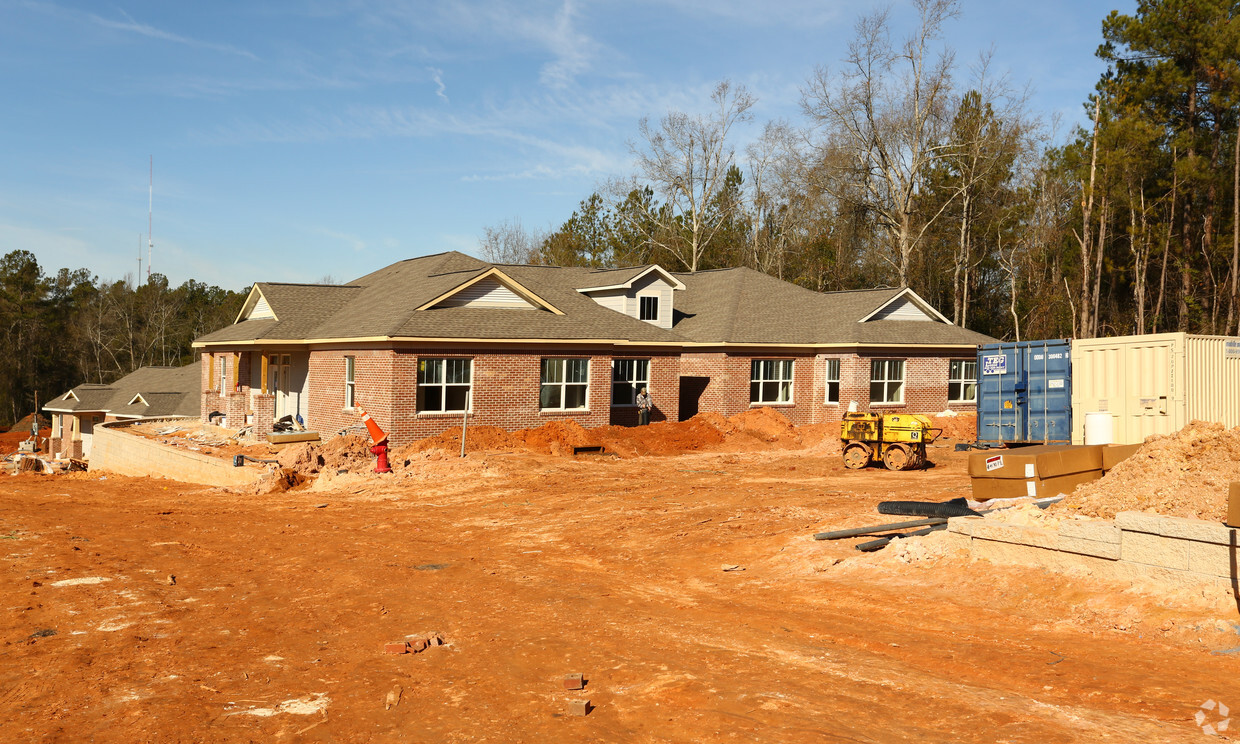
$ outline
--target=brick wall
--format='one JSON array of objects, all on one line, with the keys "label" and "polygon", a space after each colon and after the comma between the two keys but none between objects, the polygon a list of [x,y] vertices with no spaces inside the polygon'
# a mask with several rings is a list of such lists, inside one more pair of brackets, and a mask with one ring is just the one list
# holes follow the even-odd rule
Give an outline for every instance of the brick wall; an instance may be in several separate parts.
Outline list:
[{"label": "brick wall", "polygon": [[[610,406],[612,358],[650,358],[650,389],[657,408],[653,420],[679,420],[681,376],[710,378],[698,401],[698,409],[732,416],[750,408],[750,373],[752,359],[793,359],[793,401],[789,404],[767,404],[797,424],[838,421],[852,400],[860,409],[886,413],[934,413],[948,408],[947,393],[948,361],[952,357],[904,353],[794,353],[777,354],[721,352],[617,354],[612,347],[586,346],[536,355],[517,349],[442,347],[315,350],[309,353],[308,426],[328,438],[344,428],[361,425],[361,410],[345,408],[345,356],[355,358],[355,399],[388,433],[393,447],[461,426],[461,413],[417,412],[417,367],[419,358],[472,358],[470,426],[487,425],[512,430],[533,427],[555,420],[573,420],[585,427],[636,424],[636,408]],[[587,411],[540,411],[540,361],[545,357],[591,359]],[[251,412],[250,351],[241,354],[240,389],[218,394],[205,377],[210,366],[204,353],[203,416],[215,409],[227,412],[230,426],[241,426],[246,413],[256,413],[255,422],[272,418],[267,396],[255,395]],[[871,359],[901,359],[905,361],[904,400],[900,405],[871,405],[869,395]],[[840,359],[840,404],[825,403],[827,359]],[[972,412],[974,404],[951,404],[952,409]],[[222,357],[232,354],[216,353],[216,381]]]},{"label": "brick wall", "polygon": [[[975,404],[948,404],[948,368],[950,359],[967,357],[949,357],[902,353],[852,353],[824,353],[815,355],[771,354],[687,353],[682,357],[681,375],[710,377],[710,382],[699,400],[699,411],[715,411],[730,416],[759,405],[770,406],[798,425],[839,421],[851,401],[856,401],[860,410],[887,413],[935,413],[949,408],[960,411],[974,411]],[[793,359],[793,404],[750,404],[750,387],[751,363],[753,359]],[[899,359],[905,362],[903,403],[899,405],[872,405],[870,399],[870,374],[872,359]],[[840,399],[838,405],[826,403],[827,359],[840,359]]]},{"label": "brick wall", "polygon": [[[420,358],[472,358],[470,426],[495,426],[510,430],[535,427],[554,420],[572,420],[586,428],[615,423],[625,425],[636,424],[636,409],[611,407],[611,369],[613,356],[610,351],[596,348],[555,349],[553,353],[530,354],[512,350],[445,348],[426,347],[414,349],[320,350],[310,352],[309,419],[306,425],[328,437],[349,426],[361,425],[361,412],[344,408],[346,356],[355,357],[355,401],[387,432],[394,447],[461,426],[461,413],[417,412],[417,367]],[[581,411],[540,411],[540,360],[551,358],[586,358],[590,360],[587,410]],[[656,411],[652,421],[677,419],[679,356],[665,353],[660,355],[616,355],[620,358],[650,358],[650,390],[655,399]]]}]

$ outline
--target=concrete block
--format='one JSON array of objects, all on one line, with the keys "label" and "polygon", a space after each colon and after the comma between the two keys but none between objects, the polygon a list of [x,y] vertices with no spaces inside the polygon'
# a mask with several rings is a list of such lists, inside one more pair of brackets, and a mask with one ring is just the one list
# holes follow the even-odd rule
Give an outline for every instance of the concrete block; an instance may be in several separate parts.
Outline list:
[{"label": "concrete block", "polygon": [[408,642],[411,650],[414,654],[420,652],[426,649],[428,645],[426,639],[416,639]]},{"label": "concrete block", "polygon": [[399,642],[389,642],[384,645],[384,652],[388,654],[404,654],[409,652],[409,642],[401,641]]},{"label": "concrete block", "polygon": [[1059,530],[1061,537],[1107,543],[1118,545],[1121,541],[1122,530],[1115,524],[1109,521],[1093,520],[1065,520],[1060,523]]},{"label": "concrete block", "polygon": [[948,524],[947,531],[965,535],[972,535],[972,525],[985,521],[980,517],[956,517],[948,519]]},{"label": "concrete block", "polygon": [[1117,542],[1106,542],[1090,540],[1067,536],[1061,530],[1058,546],[1061,551],[1118,561],[1121,557],[1121,544]]},{"label": "concrete block", "polygon": [[972,537],[976,540],[981,539],[1016,544],[1026,545],[1054,550],[1058,548],[1058,533],[1046,529],[986,521],[982,521],[973,525]]},{"label": "concrete block", "polygon": [[582,674],[577,673],[575,674],[569,674],[564,677],[563,684],[566,690],[580,690],[584,688],[584,679]]},{"label": "concrete block", "polygon": [[[1236,561],[1237,568],[1240,569],[1240,549],[1234,549],[1230,546],[1193,541],[1185,541],[1188,553],[1188,563],[1190,571],[1212,577],[1230,578],[1233,574],[1233,560]],[[1233,559],[1233,550],[1236,557]]]},{"label": "concrete block", "polygon": [[1240,543],[1240,536],[1236,536],[1237,530],[1229,527],[1220,522],[1209,522],[1201,520],[1169,517],[1137,512],[1120,512],[1116,517],[1116,525],[1127,531],[1135,531],[1197,541],[1227,545],[1234,537]]},{"label": "concrete block", "polygon": [[1185,571],[1189,571],[1188,546],[1187,541],[1141,532],[1130,532],[1126,530],[1121,543],[1121,560],[1147,565]]},{"label": "concrete block", "polygon": [[568,702],[568,714],[575,716],[586,716],[593,709],[589,700],[572,700]]}]

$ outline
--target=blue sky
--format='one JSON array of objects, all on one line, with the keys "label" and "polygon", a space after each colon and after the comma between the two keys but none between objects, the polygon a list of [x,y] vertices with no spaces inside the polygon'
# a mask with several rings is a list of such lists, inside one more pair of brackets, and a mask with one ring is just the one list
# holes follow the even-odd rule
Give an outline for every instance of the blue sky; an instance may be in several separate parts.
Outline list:
[{"label": "blue sky", "polygon": [[[817,65],[835,65],[844,53],[856,16],[879,3],[741,0],[448,2],[347,0],[172,2],[51,2],[0,0],[0,251],[33,251],[46,272],[82,266],[108,280],[136,272],[138,247],[147,232],[148,159],[154,156],[154,268],[176,284],[190,278],[239,290],[255,281],[343,281],[404,258],[452,249],[474,252],[484,227],[519,218],[528,229],[555,227],[606,178],[630,173],[628,145],[642,116],[704,109],[715,82],[726,78],[745,85],[759,98],[754,125],[736,138],[738,152],[765,120],[784,118],[798,124],[800,88]],[[998,0],[963,3],[962,15],[945,30],[963,76],[980,51],[994,48],[994,67],[1032,90],[1031,107],[1046,118],[1059,113],[1066,127],[1086,120],[1081,108],[1103,68],[1094,57],[1102,18],[1113,8],[1132,13],[1135,3]],[[910,4],[894,2],[893,17],[902,25],[914,16]]]}]

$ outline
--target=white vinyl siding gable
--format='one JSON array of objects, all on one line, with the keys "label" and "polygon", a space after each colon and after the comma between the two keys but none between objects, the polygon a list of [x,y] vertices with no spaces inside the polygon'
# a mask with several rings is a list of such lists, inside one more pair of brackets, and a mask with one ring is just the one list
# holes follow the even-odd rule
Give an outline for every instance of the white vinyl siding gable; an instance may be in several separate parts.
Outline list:
[{"label": "white vinyl siding gable", "polygon": [[273,319],[276,317],[270,305],[265,297],[260,295],[255,305],[246,317],[251,320],[258,319]]},{"label": "white vinyl siding gable", "polygon": [[460,290],[439,302],[435,307],[439,308],[456,307],[471,307],[517,309],[536,309],[534,306],[514,291],[495,278],[488,277]]},{"label": "white vinyl siding gable", "polygon": [[873,321],[882,320],[922,321],[938,322],[926,313],[913,301],[906,296],[897,299],[881,309],[873,316],[869,320]]}]

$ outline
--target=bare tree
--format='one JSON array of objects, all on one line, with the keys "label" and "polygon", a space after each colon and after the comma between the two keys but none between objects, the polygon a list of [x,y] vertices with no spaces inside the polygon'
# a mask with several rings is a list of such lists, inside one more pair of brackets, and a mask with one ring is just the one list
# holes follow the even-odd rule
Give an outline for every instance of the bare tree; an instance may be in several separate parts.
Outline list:
[{"label": "bare tree", "polygon": [[692,115],[676,111],[669,112],[655,127],[646,117],[639,124],[641,143],[629,143],[639,172],[636,178],[612,185],[617,199],[622,200],[644,181],[649,184],[659,198],[648,202],[648,209],[624,218],[643,231],[645,237],[654,247],[664,250],[681,262],[691,273],[696,271],[717,232],[739,206],[723,193],[726,177],[735,160],[735,151],[728,139],[735,125],[751,120],[750,110],[757,101],[744,87],[724,81],[717,85],[711,97],[713,107],[708,115]]},{"label": "bare tree", "polygon": [[890,240],[891,255],[884,258],[896,271],[900,285],[908,285],[911,259],[927,230],[950,202],[944,203],[936,215],[919,215],[918,203],[929,166],[948,154],[942,135],[951,118],[953,53],[945,48],[935,56],[929,46],[939,38],[943,24],[958,13],[957,0],[914,0],[920,18],[917,28],[898,48],[892,45],[888,9],[861,18],[856,24],[856,38],[850,43],[841,73],[837,77],[820,67],[803,91],[802,102],[806,114],[826,132],[825,148],[844,151],[851,178],[862,186],[860,191],[834,194],[838,199],[854,198],[856,192],[864,200],[859,206],[871,212]]},{"label": "bare tree", "polygon": [[484,228],[484,233],[479,242],[479,249],[482,259],[492,263],[521,264],[537,262],[542,236],[528,231],[523,227],[519,219],[515,219]]}]

